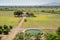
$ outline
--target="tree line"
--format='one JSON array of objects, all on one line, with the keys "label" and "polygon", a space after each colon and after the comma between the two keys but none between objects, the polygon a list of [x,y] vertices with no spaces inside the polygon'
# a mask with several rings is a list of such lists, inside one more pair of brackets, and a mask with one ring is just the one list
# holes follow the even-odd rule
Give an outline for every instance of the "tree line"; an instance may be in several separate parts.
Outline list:
[{"label": "tree line", "polygon": [[48,13],[56,14],[60,14],[60,11],[50,10],[41,10],[41,12]]},{"label": "tree line", "polygon": [[[19,11],[14,11],[14,16],[17,17],[22,17],[24,15],[23,11],[17,10]],[[30,17],[37,17],[33,14],[35,13],[32,13],[26,12],[25,16]]]}]

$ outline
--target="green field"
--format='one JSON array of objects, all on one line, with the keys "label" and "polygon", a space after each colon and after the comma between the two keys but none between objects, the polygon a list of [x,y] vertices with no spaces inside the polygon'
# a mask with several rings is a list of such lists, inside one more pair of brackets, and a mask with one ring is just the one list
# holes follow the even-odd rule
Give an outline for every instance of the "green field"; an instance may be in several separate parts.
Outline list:
[{"label": "green field", "polygon": [[18,23],[20,19],[21,18],[18,18],[14,17],[13,13],[15,12],[11,11],[0,11],[0,25],[5,25],[3,24],[9,25],[16,26]]},{"label": "green field", "polygon": [[[29,17],[25,18],[27,19],[27,22],[24,22],[22,26],[22,28],[36,28],[34,27],[39,28],[48,28],[49,27],[56,28],[60,26],[60,14],[56,14],[46,13],[41,12],[42,10],[46,10],[50,11],[48,10],[60,11],[60,8],[55,9],[57,8],[15,8],[18,10],[24,11],[23,10],[30,12],[28,13],[33,13],[37,16],[35,17]],[[16,26],[18,23],[20,19],[21,18],[16,17],[18,18],[14,17],[13,13],[15,12],[13,11],[0,11],[0,25],[4,25],[4,24]]]},{"label": "green field", "polygon": [[22,27],[25,28],[56,28],[60,26],[60,14],[55,14],[43,13],[41,11],[38,15],[38,13],[34,14],[37,16],[35,17],[30,17],[26,18],[27,20],[28,21],[24,23]]}]

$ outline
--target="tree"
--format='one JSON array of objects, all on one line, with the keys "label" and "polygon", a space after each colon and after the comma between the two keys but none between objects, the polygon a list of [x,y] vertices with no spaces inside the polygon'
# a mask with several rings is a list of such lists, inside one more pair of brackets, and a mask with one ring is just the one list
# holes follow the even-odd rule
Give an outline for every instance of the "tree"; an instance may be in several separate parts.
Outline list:
[{"label": "tree", "polygon": [[46,35],[46,40],[55,40],[56,38],[56,36],[52,34],[48,33]]},{"label": "tree", "polygon": [[2,29],[2,26],[0,26],[0,29]]},{"label": "tree", "polygon": [[2,32],[6,35],[9,34],[9,30],[8,29],[4,29],[4,32]]},{"label": "tree", "polygon": [[2,34],[2,26],[0,26],[0,34]]},{"label": "tree", "polygon": [[24,36],[22,31],[21,33],[20,31],[19,35],[19,39],[22,40],[25,38],[22,36]]},{"label": "tree", "polygon": [[25,19],[24,22],[27,22],[27,19]]},{"label": "tree", "polygon": [[36,39],[34,40],[40,40],[42,33],[39,33],[35,35]]},{"label": "tree", "polygon": [[45,10],[40,11],[43,12],[45,12]]},{"label": "tree", "polygon": [[55,13],[55,11],[53,10],[51,10],[51,13]]},{"label": "tree", "polygon": [[10,27],[9,25],[10,29],[14,28],[10,25]]},{"label": "tree", "polygon": [[29,18],[30,16],[30,14],[28,12],[26,13]]},{"label": "tree", "polygon": [[8,26],[6,25],[2,26],[5,28],[3,29],[8,29]]},{"label": "tree", "polygon": [[23,32],[21,32],[17,34],[16,37],[12,40],[24,40],[24,36],[23,38],[24,35]]},{"label": "tree", "polygon": [[60,27],[59,27],[56,32],[59,36],[60,34]]},{"label": "tree", "polygon": [[10,31],[10,30],[7,25],[4,25],[3,28],[3,32],[6,36]]},{"label": "tree", "polygon": [[2,34],[2,29],[0,29],[0,34]]},{"label": "tree", "polygon": [[17,17],[22,16],[23,12],[18,10],[19,11],[15,11],[14,13],[14,16]]}]

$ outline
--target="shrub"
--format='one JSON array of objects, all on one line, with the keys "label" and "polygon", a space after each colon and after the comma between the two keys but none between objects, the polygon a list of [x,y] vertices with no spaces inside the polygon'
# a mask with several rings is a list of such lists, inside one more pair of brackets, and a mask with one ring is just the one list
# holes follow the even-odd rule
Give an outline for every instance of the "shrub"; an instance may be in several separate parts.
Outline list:
[{"label": "shrub", "polygon": [[0,34],[2,34],[2,26],[0,26]]},{"label": "shrub", "polygon": [[9,28],[12,29],[13,28],[10,24]]},{"label": "shrub", "polygon": [[22,16],[23,12],[18,10],[19,11],[15,11],[14,14],[15,17],[19,17]]},{"label": "shrub", "polygon": [[9,31],[8,29],[4,29],[3,33],[6,35],[10,32]]},{"label": "shrub", "polygon": [[8,29],[8,26],[6,25],[2,26],[5,28],[3,29]]},{"label": "shrub", "polygon": [[0,29],[0,34],[2,34],[2,29]]},{"label": "shrub", "polygon": [[59,27],[56,32],[59,36],[60,34],[60,27]]},{"label": "shrub", "polygon": [[0,26],[0,29],[2,29],[2,26]]}]

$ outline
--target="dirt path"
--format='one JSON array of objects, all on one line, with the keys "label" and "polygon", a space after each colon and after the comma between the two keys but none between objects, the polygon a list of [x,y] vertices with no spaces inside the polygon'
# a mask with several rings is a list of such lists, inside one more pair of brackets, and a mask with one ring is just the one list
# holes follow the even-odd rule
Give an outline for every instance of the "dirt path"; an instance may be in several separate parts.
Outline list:
[{"label": "dirt path", "polygon": [[13,40],[13,39],[20,30],[20,28],[22,25],[24,21],[24,19],[27,17],[23,17],[20,21],[17,27],[13,28],[9,34],[10,35],[6,35],[8,36],[4,39],[2,40]]}]

